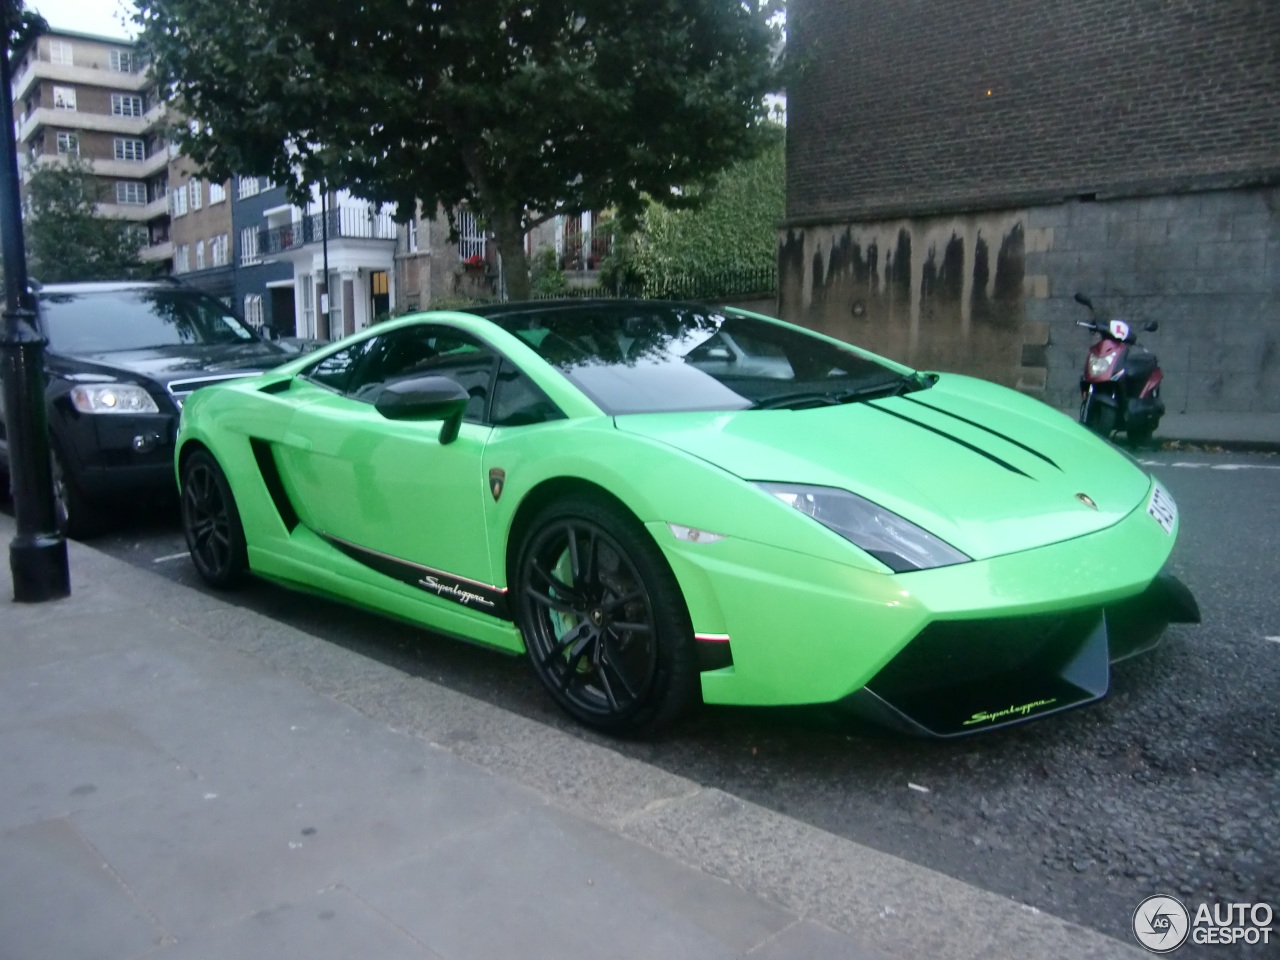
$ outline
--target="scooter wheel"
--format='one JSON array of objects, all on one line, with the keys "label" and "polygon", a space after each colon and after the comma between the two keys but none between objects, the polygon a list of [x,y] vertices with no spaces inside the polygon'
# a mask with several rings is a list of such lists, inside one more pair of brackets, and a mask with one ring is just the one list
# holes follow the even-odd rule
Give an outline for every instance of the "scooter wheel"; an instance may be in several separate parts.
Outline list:
[{"label": "scooter wheel", "polygon": [[1085,413],[1084,424],[1089,430],[1105,439],[1109,439],[1116,429],[1116,412],[1114,408],[1102,403],[1095,403],[1090,405]]}]

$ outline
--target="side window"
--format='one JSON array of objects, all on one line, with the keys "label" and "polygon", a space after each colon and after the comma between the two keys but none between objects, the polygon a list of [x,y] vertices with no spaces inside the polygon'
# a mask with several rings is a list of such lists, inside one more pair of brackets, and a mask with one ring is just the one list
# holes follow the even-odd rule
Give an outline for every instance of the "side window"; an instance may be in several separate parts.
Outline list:
[{"label": "side window", "polygon": [[378,342],[346,387],[346,391],[352,398],[372,403],[385,385],[404,379],[435,375],[448,377],[458,382],[471,397],[463,418],[476,423],[484,420],[496,354],[487,346],[466,334],[447,328],[429,325],[413,325],[376,337]]},{"label": "side window", "polygon": [[303,376],[310,381],[340,392],[348,392],[353,374],[363,358],[372,351],[380,337],[371,337],[356,343],[327,357],[304,372]]},{"label": "side window", "polygon": [[491,417],[493,424],[497,426],[514,426],[540,423],[563,418],[563,414],[539,387],[509,361],[504,359],[499,369],[496,381]]}]

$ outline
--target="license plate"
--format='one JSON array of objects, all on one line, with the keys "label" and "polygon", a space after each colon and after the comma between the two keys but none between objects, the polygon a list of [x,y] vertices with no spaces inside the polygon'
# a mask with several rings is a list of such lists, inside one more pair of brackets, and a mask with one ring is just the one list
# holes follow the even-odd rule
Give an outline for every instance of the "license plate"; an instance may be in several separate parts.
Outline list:
[{"label": "license plate", "polygon": [[1167,534],[1172,535],[1177,516],[1177,508],[1172,496],[1157,482],[1155,482],[1147,508],[1147,512],[1164,529]]}]

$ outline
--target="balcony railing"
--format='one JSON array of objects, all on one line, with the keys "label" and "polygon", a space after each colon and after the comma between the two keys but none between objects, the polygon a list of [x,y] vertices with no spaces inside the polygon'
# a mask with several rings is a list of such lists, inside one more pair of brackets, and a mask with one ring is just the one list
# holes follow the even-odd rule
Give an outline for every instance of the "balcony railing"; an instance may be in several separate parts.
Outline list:
[{"label": "balcony railing", "polygon": [[[375,214],[356,207],[343,207],[328,211],[327,235],[329,240],[356,239],[396,240],[396,225],[388,213]],[[277,227],[260,230],[258,236],[258,253],[267,256],[299,248],[307,244],[321,242],[325,235],[325,214],[314,214]]]}]

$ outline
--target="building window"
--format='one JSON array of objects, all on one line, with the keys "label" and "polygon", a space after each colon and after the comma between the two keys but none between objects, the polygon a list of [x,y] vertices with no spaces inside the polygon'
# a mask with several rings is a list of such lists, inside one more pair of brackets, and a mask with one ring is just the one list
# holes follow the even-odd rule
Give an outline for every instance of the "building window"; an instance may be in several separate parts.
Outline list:
[{"label": "building window", "polygon": [[171,192],[172,204],[172,214],[175,218],[187,214],[187,191],[181,188],[178,188]]},{"label": "building window", "polygon": [[190,268],[189,253],[189,246],[184,244],[177,247],[174,252],[173,263],[173,271],[175,274],[188,272]]},{"label": "building window", "polygon": [[228,235],[223,234],[210,239],[210,254],[211,266],[215,267],[226,266],[229,261],[228,253],[229,243]]},{"label": "building window", "polygon": [[188,188],[190,203],[190,209],[193,211],[201,209],[203,204],[203,181],[196,179],[192,179],[188,184]]},{"label": "building window", "polygon": [[67,87],[53,86],[53,103],[55,109],[73,111],[77,110],[76,99],[76,89]]},{"label": "building window", "polygon": [[257,177],[245,177],[243,176],[239,178],[239,198],[244,199],[258,194],[260,186],[259,181]]},{"label": "building window", "polygon": [[244,318],[247,323],[255,328],[262,328],[264,321],[264,297],[260,294],[247,294],[244,298]]},{"label": "building window", "polygon": [[117,203],[124,204],[145,205],[147,201],[145,184],[135,181],[118,181],[116,185],[116,197]]},{"label": "building window", "polygon": [[460,259],[464,261],[476,256],[483,258],[486,252],[486,239],[484,233],[479,227],[474,215],[468,211],[462,210],[457,215],[458,246]]},{"label": "building window", "polygon": [[50,59],[53,64],[73,65],[73,52],[71,44],[63,41],[55,40],[50,40]]},{"label": "building window", "polygon": [[226,195],[226,190],[224,184],[211,182],[209,185],[209,202],[211,205],[225,201]]},{"label": "building window", "polygon": [[201,240],[195,244],[195,268],[197,271],[205,269],[205,242]]},{"label": "building window", "polygon": [[143,102],[141,96],[122,94],[111,94],[111,100],[112,114],[116,116],[139,117],[143,116]]},{"label": "building window", "polygon": [[130,73],[135,72],[136,57],[134,53],[130,51],[116,50],[111,50],[109,56],[110,69],[117,72]]},{"label": "building window", "polygon": [[407,230],[407,246],[408,252],[418,252],[418,226],[416,217],[408,221]]},{"label": "building window", "polygon": [[250,227],[241,230],[241,265],[250,265],[259,263],[261,258],[258,249],[258,232],[256,228]]},{"label": "building window", "polygon": [[313,277],[309,274],[302,274],[297,279],[301,302],[303,322],[302,330],[306,332],[305,335],[311,335],[316,331],[315,318],[315,303]]},{"label": "building window", "polygon": [[143,140],[127,138],[114,138],[114,156],[117,160],[140,161],[145,160],[145,145]]},{"label": "building window", "polygon": [[57,151],[58,155],[79,155],[79,143],[77,134],[70,132],[58,132],[56,137]]}]

